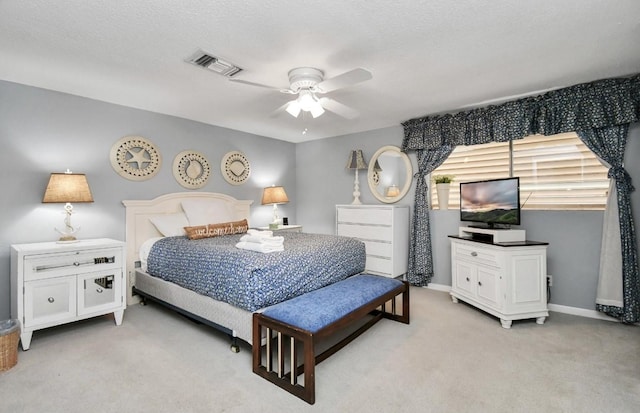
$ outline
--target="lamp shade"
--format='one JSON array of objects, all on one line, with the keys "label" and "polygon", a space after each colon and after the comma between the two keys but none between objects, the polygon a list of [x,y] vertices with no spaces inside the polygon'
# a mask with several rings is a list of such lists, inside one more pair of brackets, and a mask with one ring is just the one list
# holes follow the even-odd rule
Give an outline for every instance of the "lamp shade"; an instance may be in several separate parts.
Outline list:
[{"label": "lamp shade", "polygon": [[282,186],[273,186],[264,188],[261,205],[275,204],[288,203],[289,201],[285,191]]},{"label": "lamp shade", "polygon": [[378,160],[376,159],[373,170],[376,172],[381,172],[382,170],[382,169],[379,164]]},{"label": "lamp shade", "polygon": [[43,198],[43,203],[68,203],[93,202],[93,198],[86,178],[85,174],[67,173],[52,173]]},{"label": "lamp shade", "polygon": [[365,162],[363,153],[361,149],[351,150],[346,168],[349,169],[357,169],[355,170],[367,169],[367,163]]},{"label": "lamp shade", "polygon": [[389,197],[395,197],[399,196],[400,192],[399,188],[395,185],[392,185],[388,187],[386,191],[386,196]]}]

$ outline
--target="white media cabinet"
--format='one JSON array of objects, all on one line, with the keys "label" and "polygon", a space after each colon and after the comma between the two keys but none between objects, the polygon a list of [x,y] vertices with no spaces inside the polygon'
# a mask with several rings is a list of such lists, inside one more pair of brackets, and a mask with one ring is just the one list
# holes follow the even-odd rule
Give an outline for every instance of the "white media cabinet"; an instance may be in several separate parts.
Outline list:
[{"label": "white media cabinet", "polygon": [[546,273],[546,252],[548,243],[531,241],[506,241],[499,236],[504,231],[513,230],[499,230],[498,239],[501,241],[495,241],[496,234],[488,234],[489,237],[493,236],[493,242],[485,237],[481,240],[470,237],[470,233],[461,228],[459,236],[449,236],[451,241],[452,285],[450,294],[454,303],[461,300],[499,318],[503,328],[510,328],[513,320],[535,318],[538,324],[543,324],[548,315]]}]

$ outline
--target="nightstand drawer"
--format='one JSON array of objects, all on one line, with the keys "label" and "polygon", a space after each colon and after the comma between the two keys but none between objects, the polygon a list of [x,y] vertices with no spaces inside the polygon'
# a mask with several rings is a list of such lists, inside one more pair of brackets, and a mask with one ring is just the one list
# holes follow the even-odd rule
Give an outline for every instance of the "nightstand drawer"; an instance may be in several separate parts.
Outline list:
[{"label": "nightstand drawer", "polygon": [[25,296],[24,321],[25,327],[56,324],[62,321],[75,318],[76,312],[76,277],[69,276],[29,282],[25,282]]},{"label": "nightstand drawer", "polygon": [[110,248],[112,249],[86,250],[66,253],[46,254],[29,256],[24,258],[24,280],[28,281],[61,276],[70,275],[88,272],[123,267],[121,248]]}]

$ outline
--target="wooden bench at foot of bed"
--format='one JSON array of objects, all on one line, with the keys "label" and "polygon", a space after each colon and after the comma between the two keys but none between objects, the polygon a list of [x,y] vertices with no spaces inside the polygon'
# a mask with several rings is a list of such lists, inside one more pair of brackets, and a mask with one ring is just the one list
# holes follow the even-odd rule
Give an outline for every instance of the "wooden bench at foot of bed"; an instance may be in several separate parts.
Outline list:
[{"label": "wooden bench at foot of bed", "polygon": [[[385,318],[409,324],[409,284],[400,280],[367,274],[360,274],[265,309],[262,313],[253,313],[253,372],[311,404],[315,403],[315,366],[342,348],[381,319]],[[317,356],[315,354],[315,347],[319,340],[340,332],[369,315],[373,316],[356,330]],[[401,295],[402,299],[401,313],[397,312],[396,298]],[[302,347],[303,363],[298,366],[298,349]],[[260,347],[261,337],[272,337],[266,340],[266,346]],[[303,375],[303,384],[298,383],[299,375]],[[262,335],[264,327],[267,334]]]}]

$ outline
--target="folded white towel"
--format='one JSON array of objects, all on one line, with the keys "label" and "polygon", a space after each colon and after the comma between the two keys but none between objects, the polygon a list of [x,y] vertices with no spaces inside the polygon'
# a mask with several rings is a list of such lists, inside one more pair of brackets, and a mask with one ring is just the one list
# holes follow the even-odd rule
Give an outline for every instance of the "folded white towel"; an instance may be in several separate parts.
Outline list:
[{"label": "folded white towel", "polygon": [[280,236],[270,237],[264,237],[253,235],[243,235],[240,239],[241,242],[248,242],[264,244],[269,245],[282,245],[284,241],[284,237]]},{"label": "folded white towel", "polygon": [[259,243],[249,242],[240,242],[236,244],[236,248],[242,249],[249,250],[262,253],[269,253],[273,252],[284,251],[283,245],[271,245]]},{"label": "folded white towel", "polygon": [[250,235],[252,235],[262,237],[271,237],[273,236],[273,232],[268,230],[264,230],[264,231],[254,229],[250,229],[246,232]]}]

